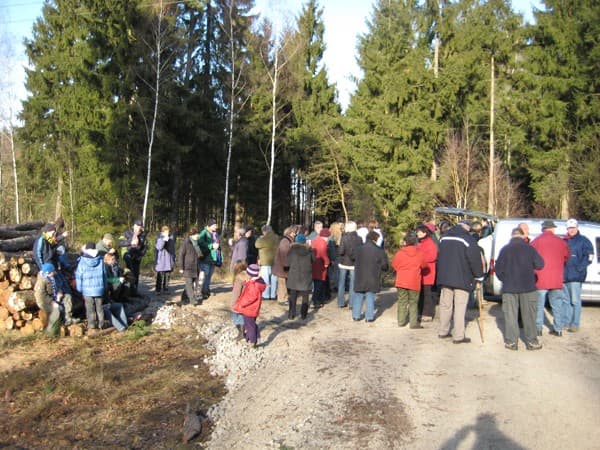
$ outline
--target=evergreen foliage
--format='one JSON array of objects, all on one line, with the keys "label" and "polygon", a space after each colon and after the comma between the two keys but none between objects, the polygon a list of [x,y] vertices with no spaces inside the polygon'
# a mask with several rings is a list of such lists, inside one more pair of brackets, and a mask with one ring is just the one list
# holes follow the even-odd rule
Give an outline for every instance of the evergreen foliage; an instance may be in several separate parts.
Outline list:
[{"label": "evergreen foliage", "polygon": [[[487,203],[489,166],[494,166],[497,215],[521,212],[553,217],[568,216],[600,221],[599,140],[600,4],[591,0],[546,0],[533,25],[525,26],[506,0],[460,0],[456,1],[378,0],[356,49],[363,76],[343,116],[322,58],[325,50],[323,14],[326,2],[306,0],[292,28],[281,29],[251,14],[254,0],[193,0],[164,3],[158,116],[154,138],[147,231],[169,224],[178,233],[213,216],[229,224],[260,224],[267,221],[274,63],[278,56],[277,124],[271,223],[278,232],[291,223],[311,223],[317,216],[328,221],[378,219],[387,233],[397,236],[421,221],[431,219],[431,209],[439,203],[485,210]],[[55,0],[46,2],[25,49],[30,61],[18,139],[22,219],[53,218],[61,214],[76,226],[77,240],[94,239],[104,231],[127,226],[141,214],[148,162],[149,128],[155,104],[157,4],[138,0]],[[492,69],[495,78],[493,135],[490,130]],[[222,217],[226,182],[228,189],[228,218]],[[490,165],[490,143],[494,143],[495,159]],[[227,174],[227,159],[231,143],[231,164]]]}]

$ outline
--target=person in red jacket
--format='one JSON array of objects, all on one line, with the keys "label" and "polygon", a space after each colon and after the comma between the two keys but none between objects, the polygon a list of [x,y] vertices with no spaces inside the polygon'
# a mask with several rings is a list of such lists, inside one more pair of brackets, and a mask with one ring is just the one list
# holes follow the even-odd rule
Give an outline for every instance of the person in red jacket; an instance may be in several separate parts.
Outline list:
[{"label": "person in red jacket", "polygon": [[405,325],[408,314],[411,329],[423,328],[418,322],[418,303],[422,280],[422,271],[426,269],[428,265],[423,252],[417,248],[418,240],[417,235],[413,232],[408,232],[404,238],[404,245],[395,255],[392,261],[392,266],[396,273],[395,285],[398,291],[397,314],[398,326],[401,327]]},{"label": "person in red jacket", "polygon": [[569,300],[563,289],[563,279],[565,265],[570,256],[569,246],[561,238],[555,235],[556,226],[552,220],[545,220],[542,224],[542,233],[530,243],[538,252],[544,261],[544,267],[540,270],[536,270],[536,287],[538,295],[537,316],[536,320],[537,334],[541,337],[544,318],[544,310],[546,295],[547,294],[552,308],[553,318],[553,329],[549,333],[555,336],[562,336],[562,327],[570,325],[567,317]]},{"label": "person in red jacket", "polygon": [[247,342],[253,347],[255,347],[259,338],[259,330],[255,320],[259,314],[262,303],[262,293],[267,287],[265,281],[259,276],[260,268],[257,264],[251,264],[246,270],[247,274],[252,278],[244,283],[243,289],[234,306],[233,310],[238,313],[242,314],[244,319],[244,329]]},{"label": "person in red jacket", "polygon": [[319,308],[323,306],[326,300],[326,287],[327,271],[331,262],[329,257],[328,248],[328,241],[331,234],[328,228],[322,228],[318,237],[314,238],[311,243],[313,254],[312,272],[313,284],[313,293],[312,300],[314,308]]},{"label": "person in red jacket", "polygon": [[438,255],[438,246],[432,237],[431,225],[424,224],[417,227],[416,234],[418,241],[417,248],[423,252],[428,267],[422,271],[422,284],[421,288],[422,294],[422,301],[419,308],[422,313],[422,322],[432,322],[435,311],[435,305],[432,294],[433,285],[435,284],[436,272],[436,263]]}]

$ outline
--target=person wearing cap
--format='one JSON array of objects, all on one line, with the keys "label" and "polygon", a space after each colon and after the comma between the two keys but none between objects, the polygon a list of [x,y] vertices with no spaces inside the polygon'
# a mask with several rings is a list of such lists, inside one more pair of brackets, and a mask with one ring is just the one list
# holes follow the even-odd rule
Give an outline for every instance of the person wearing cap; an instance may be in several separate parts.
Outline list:
[{"label": "person wearing cap", "polygon": [[202,300],[209,298],[211,294],[210,287],[215,268],[218,265],[222,262],[221,257],[221,252],[219,236],[217,232],[218,227],[216,219],[212,218],[208,220],[204,229],[200,232],[197,244],[199,248],[199,266],[201,285]]},{"label": "person wearing cap", "polygon": [[356,251],[355,264],[355,293],[353,298],[352,315],[354,321],[360,321],[362,318],[362,311],[363,305],[366,301],[365,312],[365,322],[373,322],[375,313],[375,299],[376,295],[381,289],[381,273],[388,269],[388,260],[385,251],[377,245],[380,235],[374,230],[370,230],[367,235],[367,241],[359,246]]},{"label": "person wearing cap", "polygon": [[421,302],[419,309],[421,313],[421,322],[432,322],[435,312],[435,304],[432,293],[436,278],[436,263],[438,255],[438,246],[432,237],[433,232],[431,228],[435,231],[435,227],[431,224],[422,224],[417,227],[416,234],[418,241],[417,248],[423,252],[428,267],[422,271]]},{"label": "person wearing cap", "polygon": [[312,299],[313,307],[318,308],[322,307],[326,300],[327,291],[326,290],[327,271],[331,262],[328,249],[328,241],[331,234],[328,228],[322,228],[318,237],[314,238],[311,243],[313,254],[312,272],[313,286],[313,292]]},{"label": "person wearing cap", "polygon": [[546,294],[552,308],[553,320],[553,328],[549,333],[557,337],[562,336],[563,327],[568,326],[568,301],[567,296],[563,289],[564,269],[566,263],[570,256],[569,247],[562,239],[555,234],[556,224],[551,220],[544,220],[541,227],[543,232],[530,243],[538,252],[544,261],[544,267],[540,270],[536,270],[537,281],[536,286],[538,297],[536,322],[537,334],[541,337],[543,328]]},{"label": "person wearing cap", "polygon": [[[437,268],[437,285],[441,288],[440,299],[440,323],[438,333],[439,339],[451,338],[455,344],[470,343],[471,339],[465,336],[465,315],[470,293],[473,291],[476,279],[478,286],[483,279],[483,267],[480,250],[475,239],[470,235],[471,221],[467,219],[463,219],[456,225],[447,231],[440,240]],[[451,322],[453,322],[453,327],[451,332]]]},{"label": "person wearing cap", "polygon": [[[356,250],[363,242],[357,231],[357,224],[353,221],[347,221],[344,226],[344,232],[342,235],[338,249],[338,280],[337,303],[338,307],[343,308],[352,303],[354,294],[355,274],[355,254]],[[348,301],[345,299],[346,285],[348,279]]]},{"label": "person wearing cap", "polygon": [[528,350],[540,350],[542,346],[537,339],[536,328],[537,294],[535,282],[535,271],[544,268],[544,261],[538,252],[524,240],[525,236],[521,228],[517,227],[512,230],[510,242],[501,249],[495,265],[495,273],[502,282],[502,308],[505,320],[505,329],[504,336],[506,349],[517,350],[519,335],[518,315],[520,310],[523,324],[525,345]]},{"label": "person wearing cap", "polygon": [[298,296],[301,298],[301,306],[300,315],[301,319],[306,319],[309,307],[309,297],[312,287],[312,271],[313,253],[311,248],[307,243],[306,236],[302,233],[298,233],[290,247],[287,257],[289,266],[286,284],[289,292],[288,301],[288,319],[294,319],[296,315],[296,308]]},{"label": "person wearing cap", "polygon": [[397,251],[392,260],[392,267],[396,271],[395,286],[397,289],[397,322],[399,327],[403,327],[406,323],[407,316],[408,316],[411,329],[418,329],[424,327],[418,323],[418,311],[419,295],[422,284],[422,274],[428,267],[428,263],[424,252],[418,248],[418,238],[416,233],[412,232],[407,232],[403,238],[404,246]]},{"label": "person wearing cap", "polygon": [[279,244],[280,238],[273,232],[271,225],[265,225],[261,228],[262,232],[262,236],[255,241],[255,246],[258,251],[258,262],[262,279],[264,280],[267,286],[263,293],[263,300],[277,300],[277,277],[273,272],[273,267]]},{"label": "person wearing cap", "polygon": [[40,236],[34,241],[33,250],[33,257],[39,270],[41,270],[44,263],[52,263],[56,268],[57,260],[56,249],[57,245],[55,237],[56,233],[56,228],[54,224],[48,223],[42,228]]},{"label": "person wearing cap", "polygon": [[103,257],[99,255],[94,242],[88,242],[82,249],[82,254],[78,262],[77,268],[75,272],[76,286],[77,290],[83,295],[86,311],[88,330],[99,329],[103,328],[105,319],[102,305],[103,299],[108,287],[108,279],[106,269],[103,261]]},{"label": "person wearing cap", "polygon": [[136,220],[131,228],[127,230],[119,241],[119,246],[125,249],[123,257],[126,267],[130,270],[133,277],[131,289],[131,296],[138,296],[138,288],[141,264],[142,259],[147,250],[147,244],[146,235],[143,226],[142,219]]},{"label": "person wearing cap", "polygon": [[564,286],[568,297],[569,303],[567,306],[567,330],[570,332],[578,332],[580,325],[582,303],[581,298],[582,283],[584,282],[587,276],[587,267],[593,262],[594,250],[592,243],[588,238],[580,234],[578,227],[578,223],[576,219],[571,218],[566,222],[567,232],[565,238],[570,251],[570,256],[566,264],[564,274]]},{"label": "person wearing cap", "polygon": [[61,320],[60,302],[61,300],[58,287],[55,279],[56,269],[53,263],[48,262],[43,264],[41,269],[38,273],[34,289],[34,295],[37,305],[43,313],[41,315],[42,320],[46,325],[45,332],[53,336],[57,335]]},{"label": "person wearing cap", "polygon": [[257,264],[253,264],[247,267],[246,272],[251,278],[244,283],[244,287],[234,306],[233,310],[238,313],[242,314],[244,318],[244,329],[247,342],[251,347],[256,347],[260,335],[256,320],[259,314],[262,303],[262,293],[267,287],[265,282],[260,275],[260,268]]}]

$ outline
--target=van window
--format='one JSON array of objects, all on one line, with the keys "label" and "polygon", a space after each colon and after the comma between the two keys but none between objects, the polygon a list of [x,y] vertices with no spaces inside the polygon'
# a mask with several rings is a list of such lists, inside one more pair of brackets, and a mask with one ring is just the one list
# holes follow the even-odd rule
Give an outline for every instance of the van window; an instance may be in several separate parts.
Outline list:
[{"label": "van window", "polygon": [[596,240],[596,244],[595,246],[596,250],[597,262],[600,263],[600,237],[597,237]]}]

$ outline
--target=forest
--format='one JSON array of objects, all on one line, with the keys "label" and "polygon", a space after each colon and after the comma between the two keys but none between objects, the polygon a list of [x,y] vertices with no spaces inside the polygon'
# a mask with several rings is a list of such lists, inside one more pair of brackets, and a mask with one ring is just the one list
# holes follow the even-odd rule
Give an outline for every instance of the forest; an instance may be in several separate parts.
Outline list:
[{"label": "forest", "polygon": [[252,14],[254,0],[48,0],[25,45],[30,64],[26,72],[27,97],[16,120],[3,121],[0,168],[0,224],[61,218],[82,242],[125,227],[142,216],[149,231],[168,223],[179,235],[214,216],[227,235],[235,225],[269,223],[280,233],[288,224],[376,219],[394,237],[422,221],[431,219],[433,208],[441,205],[475,209],[500,216],[573,217],[600,222],[600,3],[593,0],[545,0],[529,25],[512,8],[509,0],[377,0],[355,50],[362,74],[344,112],[322,59],[325,50],[323,12],[327,2],[307,0],[293,22],[284,26]]}]

